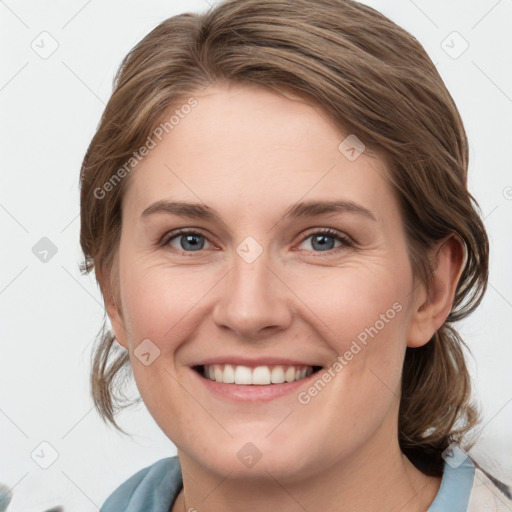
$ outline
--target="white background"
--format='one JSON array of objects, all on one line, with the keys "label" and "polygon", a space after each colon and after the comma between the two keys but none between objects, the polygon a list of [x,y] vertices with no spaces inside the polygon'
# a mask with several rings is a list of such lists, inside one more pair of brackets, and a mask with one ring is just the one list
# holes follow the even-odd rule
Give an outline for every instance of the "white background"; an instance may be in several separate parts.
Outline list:
[{"label": "white background", "polygon": [[[15,489],[10,511],[39,512],[52,505],[63,504],[66,510],[96,511],[111,491],[137,470],[176,452],[175,447],[158,429],[143,407],[124,412],[119,422],[134,435],[126,438],[105,426],[92,408],[88,379],[92,344],[103,319],[102,302],[94,279],[79,274],[79,197],[78,180],[81,161],[111,92],[113,76],[122,58],[140,39],[165,18],[186,11],[203,11],[209,6],[205,0],[144,1],[52,0],[45,1],[1,0],[0,4],[1,64],[0,69],[1,151],[0,172],[0,327],[0,481]],[[484,417],[481,441],[471,453],[496,475],[512,482],[512,379],[509,367],[512,361],[512,241],[512,177],[510,155],[512,128],[512,0],[415,0],[383,1],[373,0],[367,2],[411,32],[422,43],[436,65],[461,112],[470,140],[470,189],[480,204],[491,241],[490,287],[479,310],[459,326],[475,357],[470,363]],[[43,440],[51,444],[59,456],[47,470],[41,469],[30,456]],[[42,237],[50,238],[58,252],[45,264],[32,253],[32,248]],[[57,50],[44,60],[32,48],[30,44],[51,47],[49,36],[39,36],[46,30],[58,44]],[[50,448],[39,447],[40,463],[52,456]],[[465,44],[455,31],[470,45],[459,58],[452,58]]]}]

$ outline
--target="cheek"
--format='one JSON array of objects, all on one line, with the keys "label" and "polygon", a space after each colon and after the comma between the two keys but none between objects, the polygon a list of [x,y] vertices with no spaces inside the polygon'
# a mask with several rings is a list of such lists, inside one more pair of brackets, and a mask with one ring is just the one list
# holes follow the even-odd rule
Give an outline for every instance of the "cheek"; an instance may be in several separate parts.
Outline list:
[{"label": "cheek", "polygon": [[314,278],[315,285],[311,287],[311,279],[303,279],[295,289],[300,296],[307,297],[307,303],[317,318],[316,323],[323,323],[328,337],[342,350],[349,350],[351,340],[357,340],[363,345],[378,336],[383,339],[390,335],[404,337],[407,321],[407,309],[411,284],[405,272],[398,276],[394,269],[379,262],[373,262],[366,265],[355,265],[351,268],[328,269],[323,275],[319,274]]},{"label": "cheek", "polygon": [[[146,265],[141,260],[126,264],[125,269],[132,269],[123,274],[123,308],[126,313],[127,338],[130,349],[132,371],[140,394],[146,406],[155,419],[161,420],[163,426],[168,428],[166,412],[182,410],[189,401],[178,381],[179,369],[177,365],[176,354],[181,346],[196,335],[199,324],[199,318],[203,316],[201,299],[214,283],[209,284],[204,272],[173,269],[164,264]],[[174,434],[181,432],[179,417],[173,415],[172,424]],[[140,353],[149,353],[149,364],[139,358]]]},{"label": "cheek", "polygon": [[134,348],[144,339],[151,339],[163,352],[173,350],[174,342],[183,341],[189,317],[193,316],[200,305],[200,299],[211,286],[208,286],[204,271],[182,270],[175,270],[167,268],[163,265],[144,266],[136,262],[132,267],[132,271],[125,273],[123,281],[123,307],[126,312],[126,324],[128,328],[127,334],[130,345]]},{"label": "cheek", "polygon": [[404,355],[406,346],[410,293],[410,283],[405,271],[399,277],[393,269],[375,264],[360,268],[342,269],[333,280],[331,272],[329,279],[319,279],[313,290],[309,285],[308,305],[315,315],[310,317],[335,354],[329,368],[334,394],[343,398],[345,408],[355,412],[370,409],[374,411],[385,410],[394,399],[394,393],[398,394]]}]

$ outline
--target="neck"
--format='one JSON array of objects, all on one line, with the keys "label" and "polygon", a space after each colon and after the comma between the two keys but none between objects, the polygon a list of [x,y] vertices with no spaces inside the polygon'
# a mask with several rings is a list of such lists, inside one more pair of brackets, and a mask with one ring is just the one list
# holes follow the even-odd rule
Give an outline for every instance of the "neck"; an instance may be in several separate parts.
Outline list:
[{"label": "neck", "polygon": [[361,450],[345,457],[341,456],[332,467],[322,468],[322,472],[314,472],[287,480],[277,479],[268,471],[253,478],[233,478],[228,470],[226,475],[211,473],[198,461],[178,451],[182,470],[184,488],[175,503],[171,512],[182,512],[196,509],[202,512],[232,512],[242,510],[249,512],[266,512],[270,509],[277,509],[289,512],[303,512],[307,510],[322,510],[326,512],[378,512],[396,510],[403,512],[427,512],[439,489],[441,478],[425,476],[400,451],[396,435],[386,439],[374,439]]}]

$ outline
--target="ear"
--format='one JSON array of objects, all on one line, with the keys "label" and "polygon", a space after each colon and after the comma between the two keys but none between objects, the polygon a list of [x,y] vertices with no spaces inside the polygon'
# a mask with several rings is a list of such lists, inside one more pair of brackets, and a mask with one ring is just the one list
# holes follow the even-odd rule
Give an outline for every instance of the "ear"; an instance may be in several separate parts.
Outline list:
[{"label": "ear", "polygon": [[116,340],[123,348],[128,348],[126,332],[121,306],[119,288],[119,277],[117,261],[117,256],[116,256],[109,272],[102,273],[98,271],[97,277],[103,297],[107,314],[108,314]]},{"label": "ear", "polygon": [[467,248],[463,239],[457,233],[452,233],[437,244],[434,250],[433,261],[433,274],[429,288],[423,283],[415,289],[411,322],[409,327],[407,347],[417,347],[425,345],[439,328],[443,325],[451,310],[459,280],[467,262]]}]

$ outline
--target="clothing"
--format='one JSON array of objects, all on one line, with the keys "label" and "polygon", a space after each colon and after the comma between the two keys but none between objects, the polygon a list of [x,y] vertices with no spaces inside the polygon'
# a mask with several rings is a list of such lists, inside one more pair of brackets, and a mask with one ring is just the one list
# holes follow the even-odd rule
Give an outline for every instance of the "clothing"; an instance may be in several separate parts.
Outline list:
[{"label": "clothing", "polygon": [[[136,473],[113,492],[103,505],[99,512],[169,512],[183,486],[180,462],[177,456],[162,459]],[[483,471],[474,465],[470,458],[466,457],[465,461],[456,467],[445,462],[441,485],[437,495],[427,512],[490,512],[506,510],[512,510],[512,502],[492,481]]]}]

